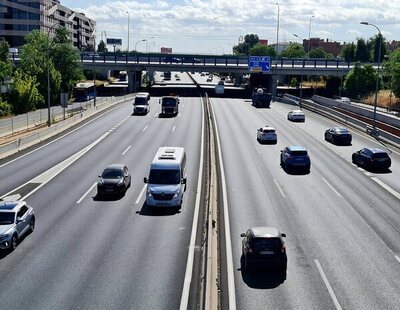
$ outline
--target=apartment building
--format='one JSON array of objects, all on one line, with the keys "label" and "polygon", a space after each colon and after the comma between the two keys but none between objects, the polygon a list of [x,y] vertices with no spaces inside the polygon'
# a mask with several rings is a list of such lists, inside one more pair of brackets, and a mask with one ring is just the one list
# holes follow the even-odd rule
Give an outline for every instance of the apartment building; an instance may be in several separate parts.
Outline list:
[{"label": "apartment building", "polygon": [[95,21],[85,16],[84,13],[74,11],[64,6],[57,0],[36,0],[23,2],[16,0],[0,0],[0,38],[4,38],[9,43],[10,47],[21,47],[24,43],[24,37],[34,29],[38,29],[42,32],[47,33],[52,37],[55,33],[55,29],[58,25],[66,27],[70,31],[72,44],[76,47],[81,50],[94,45],[94,37],[96,25]]},{"label": "apartment building", "polygon": [[323,40],[325,39],[315,38],[311,38],[310,40],[306,39],[303,40],[303,46],[306,52],[310,49],[311,50],[315,48],[322,48],[325,52],[330,53],[334,56],[337,57],[340,53],[343,46],[340,42],[334,41],[329,41],[329,39]]}]

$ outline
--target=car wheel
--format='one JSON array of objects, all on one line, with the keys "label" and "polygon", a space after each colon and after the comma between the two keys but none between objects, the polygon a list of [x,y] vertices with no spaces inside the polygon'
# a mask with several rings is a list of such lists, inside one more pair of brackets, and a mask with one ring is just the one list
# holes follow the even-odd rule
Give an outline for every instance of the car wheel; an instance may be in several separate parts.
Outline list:
[{"label": "car wheel", "polygon": [[11,251],[15,250],[17,246],[18,242],[18,238],[17,235],[13,235],[11,241],[10,247]]},{"label": "car wheel", "polygon": [[34,231],[35,227],[35,219],[36,218],[32,217],[30,222],[29,229],[30,233],[32,233]]},{"label": "car wheel", "polygon": [[352,163],[358,165],[357,161],[356,160],[356,156],[354,155],[352,155]]}]

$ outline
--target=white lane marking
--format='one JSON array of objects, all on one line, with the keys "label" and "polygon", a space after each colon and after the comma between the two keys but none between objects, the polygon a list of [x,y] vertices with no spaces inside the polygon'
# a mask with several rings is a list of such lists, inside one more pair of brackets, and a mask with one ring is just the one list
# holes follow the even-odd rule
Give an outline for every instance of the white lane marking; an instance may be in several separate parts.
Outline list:
[{"label": "white lane marking", "polygon": [[147,125],[141,130],[144,131],[148,128],[148,125]]},{"label": "white lane marking", "polygon": [[172,132],[174,132],[176,127],[175,124],[172,129]]},{"label": "white lane marking", "polygon": [[182,109],[184,107],[184,103],[182,103]]},{"label": "white lane marking", "polygon": [[123,151],[122,156],[123,156],[128,152],[132,145],[130,145]]},{"label": "white lane marking", "polygon": [[[200,157],[196,197],[192,227],[189,247],[183,288],[181,298],[180,306],[180,310],[186,310],[188,307],[188,303],[193,270],[194,258],[194,252],[197,248],[195,244],[198,221],[200,206],[200,202],[202,193],[201,190],[202,186],[203,168],[204,137],[204,107],[202,102],[202,119],[201,138]],[[234,310],[233,308],[230,309]]]},{"label": "white lane marking", "polygon": [[393,195],[398,199],[400,199],[400,193],[395,190],[391,187],[376,177],[372,177],[370,178]]},{"label": "white lane marking", "polygon": [[278,180],[274,179],[273,180],[281,195],[285,198],[286,198],[286,197],[281,187],[277,181]]},{"label": "white lane marking", "polygon": [[340,196],[338,197],[342,197],[342,196],[329,182],[323,177],[322,176],[323,181],[333,190],[331,191],[334,191],[336,195]]},{"label": "white lane marking", "polygon": [[394,255],[394,256],[399,263],[400,263],[400,257],[396,255]]},{"label": "white lane marking", "polygon": [[178,116],[179,118],[181,115],[181,113],[179,113]]},{"label": "white lane marking", "polygon": [[254,145],[255,147],[255,148],[260,155],[261,153],[261,152],[257,146],[258,145]]},{"label": "white lane marking", "polygon": [[95,182],[83,195],[76,203],[79,204],[92,190],[97,184],[97,182]]},{"label": "white lane marking", "polygon": [[157,118],[158,114],[159,113],[155,113],[154,116],[154,118]]},{"label": "white lane marking", "polygon": [[331,286],[320,264],[318,260],[316,259],[314,259],[314,261],[319,272],[321,276],[323,281],[325,284],[332,299],[337,310],[341,310],[342,308]]},{"label": "white lane marking", "polygon": [[146,189],[147,185],[148,184],[144,184],[144,185],[136,201],[135,200],[135,204],[138,204],[140,201]]},{"label": "white lane marking", "polygon": [[[20,159],[33,153],[65,137],[82,128],[88,125],[92,122],[105,115],[120,107],[121,106],[117,106],[107,111],[96,117],[84,124],[78,127],[59,137],[27,153],[20,156],[1,165],[0,164],[0,168],[1,168]],[[127,101],[131,99],[129,99],[124,100]]]},{"label": "white lane marking", "polygon": [[227,271],[228,293],[228,301],[230,310],[236,310],[236,300],[235,292],[234,273],[233,260],[232,249],[232,245],[230,228],[229,215],[229,209],[227,195],[226,181],[224,167],[223,163],[221,146],[219,137],[218,126],[216,120],[214,109],[211,103],[211,107],[216,133],[216,138],[218,150],[218,154],[220,166],[220,171],[222,187],[223,204],[224,212],[225,238],[226,249]]},{"label": "white lane marking", "polygon": [[106,137],[110,134],[107,132],[100,137],[89,145],[84,148],[60,163],[47,170],[38,176],[30,180],[18,187],[10,191],[6,194],[1,197],[0,199],[21,188],[29,183],[37,183],[41,184],[19,200],[24,200],[42,187],[77,160],[85,154]]}]

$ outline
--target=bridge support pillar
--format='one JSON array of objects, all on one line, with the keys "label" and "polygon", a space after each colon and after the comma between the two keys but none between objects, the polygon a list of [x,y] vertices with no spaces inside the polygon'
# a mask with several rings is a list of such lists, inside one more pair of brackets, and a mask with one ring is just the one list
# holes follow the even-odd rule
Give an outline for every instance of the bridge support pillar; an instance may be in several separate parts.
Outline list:
[{"label": "bridge support pillar", "polygon": [[135,92],[135,77],[136,71],[128,71],[128,93],[132,93]]}]

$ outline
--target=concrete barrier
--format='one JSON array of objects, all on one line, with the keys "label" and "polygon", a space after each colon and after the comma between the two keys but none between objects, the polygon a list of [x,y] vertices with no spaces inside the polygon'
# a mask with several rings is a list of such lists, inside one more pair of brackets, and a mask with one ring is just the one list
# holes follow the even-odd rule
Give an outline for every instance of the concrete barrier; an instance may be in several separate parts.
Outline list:
[{"label": "concrete barrier", "polygon": [[54,124],[50,127],[44,128],[34,132],[29,135],[24,137],[2,145],[0,145],[0,160],[6,157],[16,153],[33,145],[41,142],[49,138],[62,132],[84,120],[85,120],[102,111],[112,106],[123,102],[127,100],[131,100],[135,95],[134,94],[130,94],[122,97],[115,98],[114,100],[107,101],[100,104],[95,107],[92,107],[63,121]]}]

